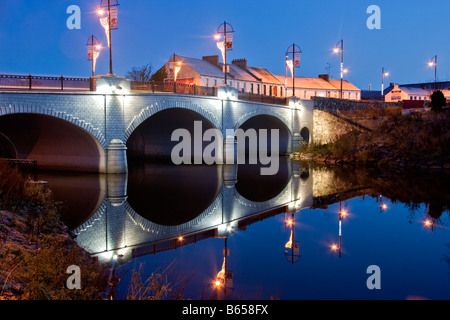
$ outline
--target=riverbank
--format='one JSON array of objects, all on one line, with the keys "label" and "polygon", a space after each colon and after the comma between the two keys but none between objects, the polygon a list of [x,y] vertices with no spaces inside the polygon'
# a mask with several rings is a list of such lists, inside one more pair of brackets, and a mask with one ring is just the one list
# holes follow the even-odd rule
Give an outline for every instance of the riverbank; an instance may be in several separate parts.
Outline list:
[{"label": "riverbank", "polygon": [[450,132],[449,127],[450,111],[436,113],[432,112],[424,113],[415,113],[404,116],[394,115],[381,122],[370,131],[364,132],[356,130],[347,133],[337,138],[334,142],[326,144],[311,144],[302,148],[299,153],[294,154],[293,158],[304,161],[309,161],[331,165],[351,164],[358,166],[364,166],[396,169],[450,170]]},{"label": "riverbank", "polygon": [[[83,299],[92,300],[99,299],[107,287],[107,282],[108,269],[91,258],[87,252],[77,245],[71,232],[62,222],[58,213],[58,203],[53,201],[51,192],[43,183],[36,183],[25,177],[16,169],[11,168],[5,164],[0,164],[0,300],[64,300]],[[70,290],[66,287],[66,283],[71,274],[67,274],[67,268],[73,265],[80,267],[81,273],[81,290]]]}]

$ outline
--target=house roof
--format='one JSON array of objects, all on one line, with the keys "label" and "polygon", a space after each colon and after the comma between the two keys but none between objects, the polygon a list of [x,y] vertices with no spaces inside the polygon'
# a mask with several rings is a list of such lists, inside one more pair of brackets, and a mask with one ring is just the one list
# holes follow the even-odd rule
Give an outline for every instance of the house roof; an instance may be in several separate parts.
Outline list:
[{"label": "house roof", "polygon": [[254,67],[247,67],[247,70],[252,74],[259,80],[264,83],[268,83],[272,84],[283,85],[284,81],[282,82],[274,75],[264,68]]},{"label": "house roof", "polygon": [[[233,64],[229,64],[229,74],[230,78],[240,81],[259,82],[281,85],[283,84],[271,73],[267,69],[263,68],[255,67],[248,67],[244,69],[237,65]],[[223,69],[223,62],[216,65],[206,60],[186,57],[180,56],[176,56],[188,65],[199,74],[202,76],[208,76],[220,78],[224,76],[222,69]]]},{"label": "house roof", "polygon": [[417,95],[426,96],[430,95],[430,91],[421,88],[405,86],[399,86],[399,89],[406,93],[406,94],[413,95]]},{"label": "house roof", "polygon": [[186,57],[181,56],[177,55],[178,58],[188,65],[198,73],[201,75],[205,76],[218,77],[223,77],[223,73],[221,67],[215,65],[209,62],[204,60]]},{"label": "house roof", "polygon": [[[312,77],[295,77],[295,87],[298,88],[310,89],[321,90],[335,90],[340,89],[340,80],[329,79],[328,81],[320,77],[316,78]],[[361,91],[355,86],[347,81],[343,81],[343,90],[352,91]],[[276,75],[280,82],[285,83],[286,76]],[[288,79],[288,87],[292,86],[292,82],[291,77],[287,77]]]},{"label": "house roof", "polygon": [[[361,90],[347,80],[343,80],[343,90],[348,91],[361,91]],[[329,79],[329,81],[335,88],[340,89],[341,84],[341,80],[333,79]]]}]

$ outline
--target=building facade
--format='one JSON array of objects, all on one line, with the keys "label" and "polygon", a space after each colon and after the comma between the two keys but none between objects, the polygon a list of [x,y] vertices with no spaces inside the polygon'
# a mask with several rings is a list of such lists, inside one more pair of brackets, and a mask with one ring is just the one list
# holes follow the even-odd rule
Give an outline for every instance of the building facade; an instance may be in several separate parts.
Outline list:
[{"label": "building facade", "polygon": [[[265,68],[248,66],[246,59],[235,59],[228,66],[227,85],[236,89],[240,92],[284,98],[293,96],[292,83],[292,77],[278,75],[274,75]],[[219,62],[219,55],[205,56],[199,59],[175,55],[164,65],[167,75],[166,81],[173,81],[175,76],[174,67],[180,62],[178,71],[176,74],[176,82],[180,83],[205,87],[216,87],[225,85],[224,70],[224,64]],[[301,99],[311,100],[314,97],[340,98],[340,80],[329,79],[328,75],[322,75],[317,78],[309,77],[295,77],[295,96]],[[348,81],[343,81],[343,99],[360,100],[362,91]]]}]

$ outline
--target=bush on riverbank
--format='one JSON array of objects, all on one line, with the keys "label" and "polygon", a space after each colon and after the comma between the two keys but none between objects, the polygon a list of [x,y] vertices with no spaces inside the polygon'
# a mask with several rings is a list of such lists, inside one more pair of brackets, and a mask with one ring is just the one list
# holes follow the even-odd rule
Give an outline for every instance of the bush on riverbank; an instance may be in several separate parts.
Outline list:
[{"label": "bush on riverbank", "polygon": [[420,166],[450,168],[450,132],[449,127],[450,111],[437,113],[415,113],[404,116],[395,115],[380,124],[371,132],[352,131],[339,137],[332,143],[324,145],[313,145],[306,146],[300,151],[303,156],[308,154],[317,159],[333,159],[339,162],[352,162],[365,164],[374,163],[381,166],[395,164],[402,166],[421,167]]},{"label": "bush on riverbank", "polygon": [[[106,268],[90,258],[88,254],[75,243],[68,230],[61,221],[58,212],[58,204],[52,198],[51,191],[41,184],[37,184],[26,178],[16,169],[10,167],[4,163],[0,163],[0,299],[28,299],[32,300],[71,299],[97,299],[107,286],[107,275]],[[82,290],[67,290],[66,281],[70,275],[65,272],[70,265],[78,265],[81,270]]]}]

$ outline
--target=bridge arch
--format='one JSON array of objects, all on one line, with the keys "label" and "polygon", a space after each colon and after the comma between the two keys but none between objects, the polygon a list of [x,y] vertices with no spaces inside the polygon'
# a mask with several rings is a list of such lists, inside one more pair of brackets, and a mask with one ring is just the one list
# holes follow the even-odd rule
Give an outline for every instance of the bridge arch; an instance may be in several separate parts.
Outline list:
[{"label": "bridge arch", "polygon": [[[140,110],[138,114],[131,119],[130,123],[126,127],[124,135],[125,143],[126,143],[134,131],[143,123],[148,119],[154,115],[164,110],[172,109],[185,110],[190,110],[200,115],[204,118],[208,120],[214,127],[220,130],[222,129],[221,119],[215,115],[212,111],[202,107],[198,104],[190,102],[184,99],[170,101],[162,100],[158,102],[153,103],[146,107]],[[216,99],[208,98],[212,101],[219,101]]]},{"label": "bridge arch", "polygon": [[[217,119],[214,119],[211,114],[198,111],[203,109],[180,108],[176,107],[168,107],[155,112],[146,109],[144,121],[139,120],[136,124],[140,122],[139,126],[135,127],[130,136],[126,137],[127,155],[130,160],[156,160],[160,161],[171,162],[172,149],[182,141],[172,141],[172,134],[179,129],[183,129],[189,132],[191,140],[190,146],[191,160],[193,164],[195,157],[202,158],[205,147],[212,142],[203,140],[203,136],[207,129],[216,129]],[[198,142],[198,138],[202,146],[201,150],[196,150],[195,146]],[[201,137],[197,131],[201,131]]]},{"label": "bridge arch", "polygon": [[291,130],[289,126],[289,122],[282,116],[275,112],[265,113],[258,113],[255,111],[250,114],[245,115],[239,119],[235,125],[235,129],[242,129],[245,131],[249,129],[254,129],[258,132],[259,129],[267,129],[269,134],[268,140],[270,143],[271,129],[279,129],[279,155],[282,156],[289,154],[291,152],[293,135]]},{"label": "bridge arch", "polygon": [[10,140],[16,151],[15,158],[37,160],[39,169],[92,172],[104,172],[106,164],[105,145],[105,140],[101,132],[85,121],[79,119],[63,112],[58,112],[52,109],[47,109],[39,107],[20,106],[0,107],[0,132]]}]

